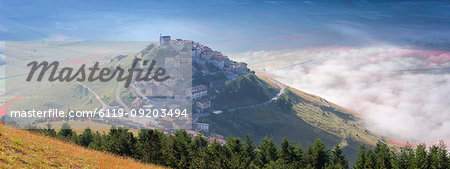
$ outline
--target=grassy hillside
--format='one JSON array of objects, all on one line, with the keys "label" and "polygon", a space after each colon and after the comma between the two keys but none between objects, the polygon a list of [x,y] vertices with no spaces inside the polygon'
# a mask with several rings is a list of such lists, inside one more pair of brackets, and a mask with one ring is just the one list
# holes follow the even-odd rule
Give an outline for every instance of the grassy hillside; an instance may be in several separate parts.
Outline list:
[{"label": "grassy hillside", "polygon": [[257,77],[256,75],[250,73],[240,77],[237,81],[232,82],[227,80],[225,87],[219,91],[222,92],[213,101],[214,106],[215,104],[215,109],[225,110],[231,108],[255,104],[267,101],[268,100],[275,95],[278,91],[277,87],[273,86],[269,83]]},{"label": "grassy hillside", "polygon": [[309,124],[333,134],[341,138],[345,138],[364,143],[371,145],[375,145],[379,138],[369,132],[365,127],[362,121],[353,113],[339,106],[329,102],[322,98],[297,90],[293,88],[288,88],[287,96],[288,94],[295,104],[293,108],[299,117]]},{"label": "grassy hillside", "polygon": [[[265,105],[223,113],[217,115],[213,114],[209,116],[200,119],[201,122],[210,123],[210,131],[226,136],[237,136],[241,137],[248,133],[256,140],[258,140],[266,136],[272,136],[276,142],[280,142],[283,137],[299,142],[303,145],[310,145],[315,139],[319,137],[329,146],[340,144],[344,146],[344,150],[352,162],[356,157],[359,145],[362,144],[375,145],[379,138],[373,135],[366,130],[361,120],[351,112],[320,97],[308,94],[292,88],[287,87],[282,95],[275,101]],[[266,81],[259,84],[270,84],[272,88],[278,89],[267,77],[259,76],[258,81]],[[233,98],[233,102],[244,102],[245,99]]]},{"label": "grassy hillside", "polygon": [[278,107],[275,102],[270,104],[254,108],[239,110],[232,112],[227,112],[216,115],[211,115],[200,120],[210,124],[210,130],[219,134],[226,136],[235,136],[242,137],[248,134],[250,135],[257,141],[266,136],[272,136],[275,142],[280,142],[285,137],[291,140],[295,140],[301,142],[302,145],[312,144],[314,140],[319,137],[328,145],[332,145],[337,143],[341,140],[339,138],[320,129],[315,128],[314,126],[310,125],[297,116],[294,112],[286,112]]},{"label": "grassy hillside", "polygon": [[5,129],[4,124],[0,124],[0,168],[81,168],[164,168],[154,165],[144,164],[128,158],[116,156],[111,154],[92,150],[75,145],[52,138],[43,136],[23,130],[15,129]]}]

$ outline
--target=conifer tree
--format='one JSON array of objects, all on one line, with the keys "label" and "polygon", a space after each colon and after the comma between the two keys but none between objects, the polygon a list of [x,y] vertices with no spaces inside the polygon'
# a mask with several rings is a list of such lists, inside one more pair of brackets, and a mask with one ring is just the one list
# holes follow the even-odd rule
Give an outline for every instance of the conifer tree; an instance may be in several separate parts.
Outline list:
[{"label": "conifer tree", "polygon": [[300,143],[299,143],[297,144],[296,144],[294,148],[294,152],[295,156],[293,164],[295,168],[302,168],[306,167],[305,162],[305,155],[302,147]]},{"label": "conifer tree", "polygon": [[426,149],[426,145],[424,144],[419,144],[416,149],[415,152],[415,157],[413,163],[414,161],[414,168],[423,169],[428,168],[428,157]]},{"label": "conifer tree", "polygon": [[365,145],[360,145],[357,158],[353,166],[354,168],[355,169],[364,169],[367,162],[366,150]]},{"label": "conifer tree", "polygon": [[380,141],[379,140],[374,150],[375,156],[376,157],[375,166],[377,168],[386,168],[388,169],[393,168],[392,162],[392,158],[391,153],[389,149],[386,144]]},{"label": "conifer tree", "polygon": [[54,128],[53,129],[50,123],[47,123],[46,125],[45,134],[43,134],[49,136],[54,137],[56,136],[56,132]]},{"label": "conifer tree", "polygon": [[227,149],[229,153],[229,154],[236,153],[242,153],[244,149],[243,150],[243,146],[240,139],[235,137],[228,137],[227,140],[227,144],[225,144],[225,146]]},{"label": "conifer tree", "polygon": [[282,159],[287,163],[292,163],[295,159],[295,153],[294,151],[295,147],[290,143],[289,142],[285,137],[280,144],[280,148],[278,153],[280,158]]},{"label": "conifer tree", "polygon": [[106,140],[105,135],[99,135],[101,134],[97,131],[93,136],[93,140],[92,141],[88,146],[88,147],[93,149],[96,150],[100,151],[105,150],[106,142]]},{"label": "conifer tree", "polygon": [[306,149],[305,154],[305,156],[304,157],[306,166],[309,165],[311,165],[312,168],[314,165],[315,160],[314,157],[314,152],[313,148],[311,144],[309,144]]},{"label": "conifer tree", "polygon": [[322,168],[326,167],[330,160],[329,159],[329,151],[321,140],[320,138],[319,138],[314,141],[314,148],[313,154],[314,164],[315,168]]},{"label": "conifer tree", "polygon": [[61,127],[60,131],[57,133],[57,137],[64,140],[72,142],[76,140],[73,140],[73,135],[75,135],[75,133],[71,128],[70,126],[66,121]]},{"label": "conifer tree", "polygon": [[250,157],[247,157],[245,151],[244,146],[241,141],[241,139],[233,137],[229,137],[227,140],[227,144],[225,145],[227,158],[228,159],[227,168],[247,168],[251,165]]},{"label": "conifer tree", "polygon": [[145,162],[157,164],[163,164],[163,142],[163,137],[164,137],[163,133],[159,132],[156,130],[154,130],[143,129],[139,131],[136,146],[136,154],[138,159],[140,159]]},{"label": "conifer tree", "polygon": [[430,148],[429,153],[429,162],[430,166],[428,167],[435,169],[440,169],[449,168],[449,159],[448,154],[445,143],[443,141],[439,141],[441,142],[437,145],[434,145]]},{"label": "conifer tree", "polygon": [[413,168],[414,150],[413,150],[411,145],[408,144],[408,145],[402,148],[400,152],[397,156],[396,165],[396,167],[401,168]]},{"label": "conifer tree", "polygon": [[256,157],[256,152],[255,150],[256,148],[251,137],[247,134],[244,138],[244,146],[245,156],[249,158],[250,161],[254,161]]},{"label": "conifer tree", "polygon": [[366,167],[364,168],[370,169],[374,169],[375,167],[376,159],[374,151],[370,148],[367,148],[365,153],[366,157],[366,162],[364,166]]},{"label": "conifer tree", "polygon": [[258,163],[261,168],[265,165],[269,163],[271,161],[275,161],[278,159],[277,150],[276,144],[273,142],[272,138],[264,137],[266,138],[262,139],[260,144],[258,147],[259,151],[257,156],[258,158]]},{"label": "conifer tree", "polygon": [[86,128],[82,134],[80,134],[80,136],[78,138],[77,144],[84,146],[84,147],[88,147],[89,145],[93,140],[93,135],[91,129],[87,128]]},{"label": "conifer tree", "polygon": [[169,137],[168,146],[167,162],[170,167],[179,168],[189,168],[189,163],[191,160],[189,155],[190,153],[189,145],[190,145],[192,140],[191,139],[187,134],[185,130],[179,130],[174,133],[175,135],[176,136],[171,136]]},{"label": "conifer tree", "polygon": [[333,148],[332,153],[332,161],[335,166],[339,166],[341,168],[348,168],[348,161],[345,157],[341,148],[340,145],[337,145]]},{"label": "conifer tree", "polygon": [[437,146],[438,148],[438,164],[436,168],[450,168],[450,159],[447,149],[446,144],[441,140]]},{"label": "conifer tree", "polygon": [[127,156],[133,156],[135,152],[135,146],[136,140],[131,132],[128,131],[128,129],[122,128],[116,128],[114,125],[110,130],[108,134],[105,147],[107,151],[115,154]]}]

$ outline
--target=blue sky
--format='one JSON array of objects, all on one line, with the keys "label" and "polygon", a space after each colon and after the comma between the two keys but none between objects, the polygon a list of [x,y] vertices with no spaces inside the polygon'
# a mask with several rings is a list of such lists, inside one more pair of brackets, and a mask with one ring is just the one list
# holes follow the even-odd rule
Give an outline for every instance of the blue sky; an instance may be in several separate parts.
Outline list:
[{"label": "blue sky", "polygon": [[449,1],[423,2],[418,1],[408,2],[378,2],[341,0],[329,1],[213,1],[120,1],[116,0],[112,1],[36,1],[0,1],[0,40],[6,41],[19,40],[79,40],[102,41],[140,41],[157,40],[160,33],[178,38],[195,40],[227,53],[238,53],[253,50],[278,50],[298,48],[304,48],[312,46],[331,46],[346,45],[355,46],[368,45],[382,41],[384,43],[405,43],[410,42],[419,43],[432,41],[439,44],[432,46],[448,46],[450,25]]}]

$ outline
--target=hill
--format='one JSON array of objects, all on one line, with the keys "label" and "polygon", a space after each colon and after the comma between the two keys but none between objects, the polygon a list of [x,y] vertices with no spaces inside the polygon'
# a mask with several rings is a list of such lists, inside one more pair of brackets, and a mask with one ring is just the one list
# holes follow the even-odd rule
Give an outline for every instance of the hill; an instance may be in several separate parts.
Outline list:
[{"label": "hill", "polygon": [[144,164],[130,158],[121,157],[103,152],[92,150],[62,141],[55,138],[51,138],[27,131],[18,129],[5,129],[5,124],[0,124],[0,168],[81,168],[164,168],[164,167],[148,164]]},{"label": "hill", "polygon": [[[193,99],[193,108],[194,112],[193,119],[194,126],[200,123],[209,127],[203,134],[214,137],[218,135],[243,137],[247,134],[251,135],[255,142],[266,136],[272,136],[279,144],[284,137],[294,141],[299,142],[303,145],[311,145],[316,138],[321,138],[328,147],[338,144],[344,145],[344,151],[351,160],[355,159],[360,144],[375,145],[378,138],[367,131],[359,118],[351,112],[324,99],[283,85],[262,74],[256,74],[248,68],[246,63],[233,61],[221,53],[198,43],[192,42],[192,55],[185,51],[192,60],[192,87],[205,94]],[[152,104],[149,100],[143,99],[153,95],[154,86],[133,82],[130,88],[124,88],[117,82],[111,81],[106,83],[75,83],[66,85],[56,84],[41,88],[37,91],[29,93],[33,96],[24,96],[24,100],[14,104],[11,108],[23,109],[27,107],[55,107],[59,109],[76,110],[90,110],[96,107],[109,108],[122,108],[126,109],[133,106],[137,107]],[[176,52],[171,51],[169,46],[157,46],[150,44],[144,49],[137,53],[117,56],[103,62],[102,66],[109,67],[119,65],[131,65],[134,58],[153,59],[163,63],[167,60],[184,58],[176,56],[184,51]],[[84,129],[84,125],[72,125],[77,129]],[[214,110],[222,110],[223,114],[213,114]],[[8,90],[13,98],[12,93],[19,90]],[[204,130],[195,126],[193,130]],[[64,93],[64,95],[52,95],[56,93]],[[181,71],[188,76],[190,72]],[[65,96],[72,96],[65,99],[61,99]],[[46,124],[46,121],[40,121],[41,124]],[[160,84],[163,88],[167,84]],[[43,96],[48,97],[44,101]],[[191,84],[189,82],[181,85]],[[27,88],[22,90],[32,90]]]},{"label": "hill", "polygon": [[[269,99],[270,97],[258,100],[254,100],[256,106],[248,107],[231,111],[226,111],[220,114],[214,114],[204,117],[198,121],[210,124],[210,132],[226,136],[233,136],[242,137],[249,133],[256,142],[266,136],[272,136],[276,142],[280,142],[284,137],[294,141],[299,142],[303,145],[308,145],[313,143],[314,139],[321,138],[328,147],[337,144],[344,146],[344,151],[352,162],[356,158],[359,145],[364,144],[374,146],[379,138],[366,130],[362,121],[351,112],[322,98],[295,89],[290,87],[285,87],[283,93],[271,102],[264,102],[267,104],[257,104]],[[262,92],[265,91],[268,93],[258,95],[274,96],[273,89],[281,89],[268,77],[260,74],[254,77],[254,82],[252,88],[262,88],[256,91]],[[249,95],[248,93],[239,97],[229,97],[232,103],[247,102],[245,95]],[[228,99],[221,98],[221,104]],[[245,76],[240,78],[246,78]]]}]

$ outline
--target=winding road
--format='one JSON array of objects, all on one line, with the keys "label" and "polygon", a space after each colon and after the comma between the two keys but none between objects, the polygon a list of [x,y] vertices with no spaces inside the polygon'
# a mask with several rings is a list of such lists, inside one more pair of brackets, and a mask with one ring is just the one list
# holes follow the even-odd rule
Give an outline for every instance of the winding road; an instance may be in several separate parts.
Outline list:
[{"label": "winding road", "polygon": [[85,85],[80,82],[77,81],[77,83],[88,89],[89,91],[93,93],[97,100],[101,103],[103,111],[104,110],[109,108],[109,106],[103,102],[96,92],[92,90],[92,89]]},{"label": "winding road", "polygon": [[[122,107],[126,110],[125,111],[129,112],[130,108],[121,100],[120,95],[120,91],[122,83],[123,82],[119,82],[117,85],[116,89],[115,87],[115,91],[114,93],[115,99],[114,99],[116,103],[117,103]],[[121,62],[126,59],[122,59],[120,60],[116,63],[114,67],[115,67],[119,66],[120,62]]]},{"label": "winding road", "polygon": [[121,83],[120,81],[115,89],[115,102],[117,103],[125,109],[126,112],[127,110],[127,112],[131,109],[121,100],[120,96],[120,92],[122,81]]},{"label": "winding road", "polygon": [[[285,86],[280,83],[279,82],[272,79],[273,78],[268,78],[271,82],[278,86],[279,90],[279,92],[269,100],[264,102],[250,105],[243,106],[227,109],[228,112],[250,108],[254,108],[260,106],[266,105],[276,100],[279,96],[283,94],[285,90]],[[197,123],[198,119],[201,117],[209,116],[212,113],[198,113],[200,114],[196,114],[196,116],[194,120],[193,119],[193,123]]]},{"label": "winding road", "polygon": [[[120,98],[120,87],[122,83],[123,82],[119,82],[117,85],[117,87],[115,89],[115,102],[119,104],[121,106],[127,111],[129,110],[129,108]],[[96,92],[87,86],[81,83],[82,82],[76,82],[86,88],[95,95],[96,99],[101,103],[102,107],[103,110],[108,109],[110,106],[103,102]],[[113,66],[116,67],[117,67],[122,60],[120,60]]]},{"label": "winding road", "polygon": [[237,107],[235,108],[231,108],[226,111],[230,112],[243,109],[252,108],[260,106],[266,105],[274,101],[282,94],[283,94],[284,90],[285,90],[285,86],[280,83],[276,81],[271,78],[268,78],[271,82],[276,84],[280,89],[278,93],[273,97],[269,100],[265,102],[256,104],[249,105]]}]

